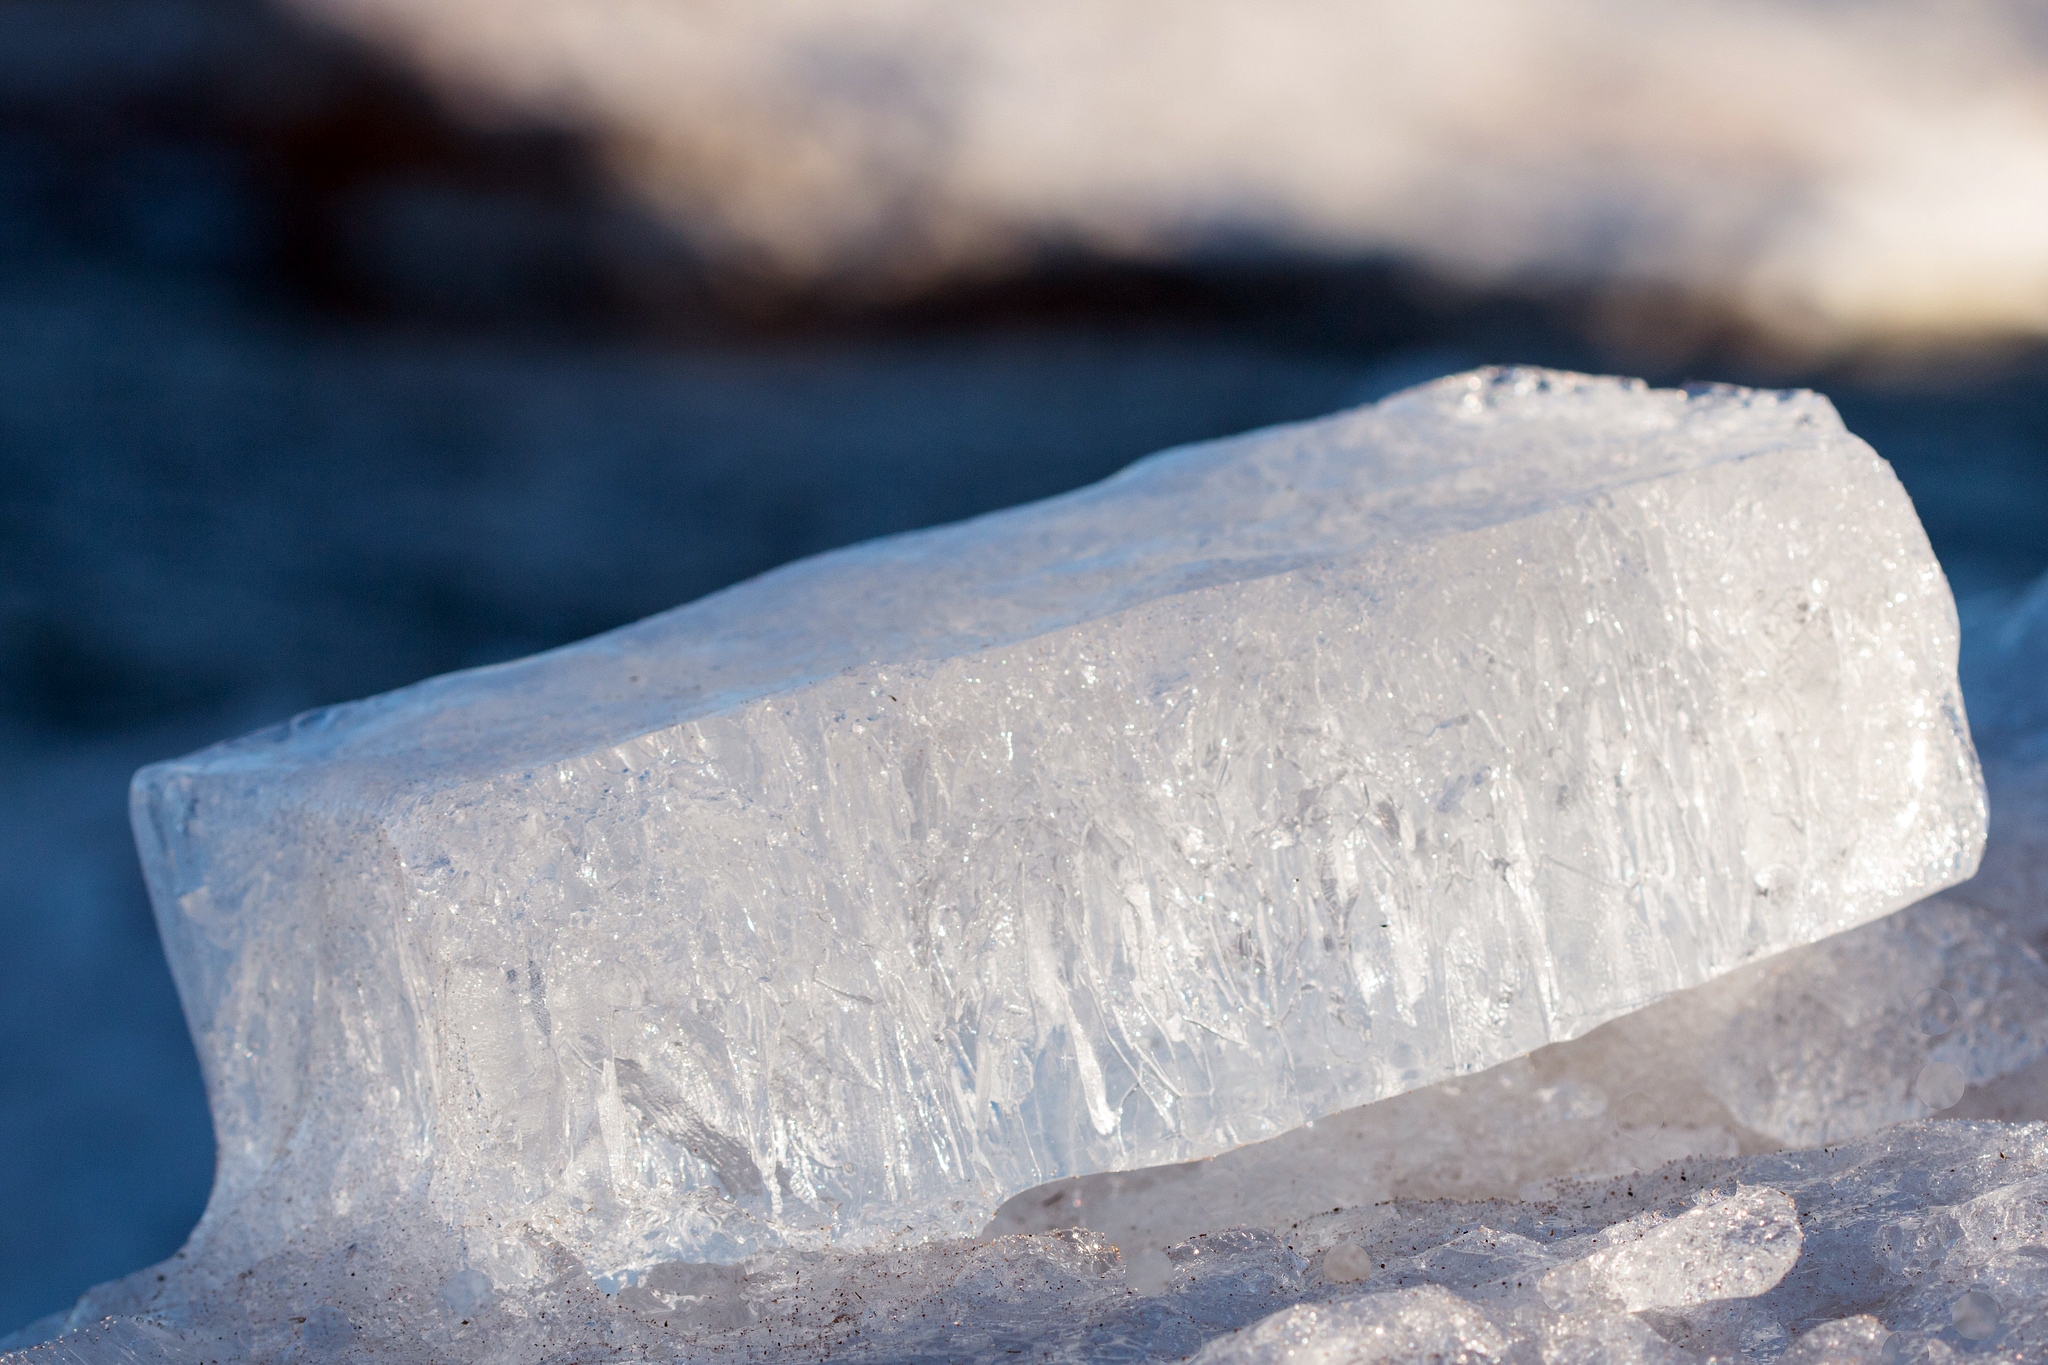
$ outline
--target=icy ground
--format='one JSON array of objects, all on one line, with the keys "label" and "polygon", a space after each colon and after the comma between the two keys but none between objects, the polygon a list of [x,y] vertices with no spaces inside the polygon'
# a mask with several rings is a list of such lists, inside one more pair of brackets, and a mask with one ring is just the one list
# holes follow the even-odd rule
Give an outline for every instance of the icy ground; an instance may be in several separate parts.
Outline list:
[{"label": "icy ground", "polygon": [[[556,1283],[515,1309],[487,1302],[462,1282],[395,1298],[300,1305],[282,1328],[223,1341],[151,1321],[116,1320],[10,1358],[24,1362],[246,1359],[933,1361],[1372,1361],[1681,1362],[1712,1358],[1823,1362],[2042,1358],[2048,1339],[2048,1126],[1922,1120],[1850,1144],[1793,1153],[1681,1161],[1630,1178],[1558,1182],[1526,1200],[1410,1201],[1332,1209],[1277,1226],[1205,1233],[1169,1247],[1163,1282],[1137,1289],[1116,1247],[1093,1231],[1050,1231],[864,1258],[782,1257],[735,1271],[699,1272],[605,1297],[568,1263]],[[286,1276],[268,1272],[239,1286],[232,1310],[255,1322],[294,1306]],[[463,1315],[425,1341],[356,1327],[450,1307]]]},{"label": "icy ground", "polygon": [[[899,0],[886,6],[758,0],[671,6],[620,0],[291,0],[413,63],[475,118],[511,122],[540,113],[588,130],[609,150],[608,163],[702,252],[807,280],[846,281],[877,294],[1026,257],[1046,243],[1144,260],[1251,240],[1322,254],[1389,252],[1470,279],[1643,279],[1719,300],[1786,333],[1833,340],[1849,334],[2043,328],[2048,258],[2038,232],[2048,141],[2041,103],[2045,45],[2037,7],[2009,0],[1927,5],[1764,0],[1737,6],[1670,0],[1650,13],[1620,0],[1441,0],[1430,6],[1308,0],[1252,7],[1202,0],[1174,5],[1170,38],[1145,0],[1075,6]],[[419,193],[377,207],[383,233],[417,232],[435,202]]]}]

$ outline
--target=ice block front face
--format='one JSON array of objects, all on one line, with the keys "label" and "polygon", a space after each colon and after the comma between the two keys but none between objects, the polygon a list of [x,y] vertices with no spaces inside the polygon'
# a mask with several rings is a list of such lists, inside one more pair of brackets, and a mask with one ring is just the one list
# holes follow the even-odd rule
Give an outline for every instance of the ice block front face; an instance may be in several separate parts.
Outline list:
[{"label": "ice block front face", "polygon": [[1815,395],[1676,391],[1540,371],[1461,375],[1325,420],[1168,453],[1065,499],[820,557],[586,644],[330,711],[139,775],[136,819],[157,907],[207,1068],[223,1158],[207,1232],[257,1256],[303,1226],[385,1205],[425,1208],[497,1276],[516,1275],[534,1237],[561,1242],[599,1273],[826,1239],[868,1244],[978,1226],[1005,1195],[1058,1175],[1195,1158],[1535,1048],[1750,960],[1866,921],[1968,875],[1981,849],[1985,806],[1955,684],[1955,611],[1908,500],[1889,470]]}]

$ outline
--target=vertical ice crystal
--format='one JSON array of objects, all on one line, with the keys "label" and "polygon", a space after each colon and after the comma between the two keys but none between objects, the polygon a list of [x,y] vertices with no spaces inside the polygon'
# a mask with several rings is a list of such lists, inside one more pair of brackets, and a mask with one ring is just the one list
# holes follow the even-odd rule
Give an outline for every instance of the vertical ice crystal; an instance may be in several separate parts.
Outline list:
[{"label": "vertical ice crystal", "polygon": [[979,1226],[1004,1195],[1059,1175],[1206,1156],[1345,1108],[1508,1059],[1755,959],[1870,920],[1970,874],[1982,845],[1984,802],[1955,684],[1956,620],[1945,582],[1892,472],[1813,394],[1653,390],[1628,382],[1516,369],[1450,377],[1361,411],[1167,453],[1065,498],[819,557],[582,645],[332,709],[138,775],[134,811],[152,892],[205,1067],[223,1151],[199,1254],[249,1263],[332,1223],[410,1209],[500,1282],[533,1274],[551,1243],[603,1274],[835,1239],[860,1246]]}]

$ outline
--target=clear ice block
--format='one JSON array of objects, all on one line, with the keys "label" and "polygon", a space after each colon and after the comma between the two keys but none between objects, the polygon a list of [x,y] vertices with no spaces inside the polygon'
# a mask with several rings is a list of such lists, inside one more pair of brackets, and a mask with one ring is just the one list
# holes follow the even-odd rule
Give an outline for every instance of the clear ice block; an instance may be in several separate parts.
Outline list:
[{"label": "clear ice block", "polygon": [[772,1247],[876,1247],[978,1229],[1005,1196],[1059,1176],[1198,1158],[1534,1050],[1756,959],[1864,923],[1971,874],[1983,843],[1985,804],[1956,685],[1956,612],[1908,499],[1887,466],[1812,393],[1653,390],[1634,382],[1511,369],[1456,376],[1335,417],[1168,452],[1065,498],[820,556],[590,642],[327,710],[137,775],[133,811],[153,897],[206,1072],[222,1152],[214,1199],[190,1254],[226,1266],[321,1242],[321,1227],[403,1216],[493,1284],[537,1283],[565,1253],[614,1286],[664,1262],[728,1261]]}]

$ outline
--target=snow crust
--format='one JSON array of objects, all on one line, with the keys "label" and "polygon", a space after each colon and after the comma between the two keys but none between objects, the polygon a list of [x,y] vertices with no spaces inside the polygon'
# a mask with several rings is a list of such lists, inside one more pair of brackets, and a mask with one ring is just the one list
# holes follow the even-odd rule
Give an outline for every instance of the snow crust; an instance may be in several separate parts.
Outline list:
[{"label": "snow crust", "polygon": [[[1742,1154],[1854,1136],[2024,1079],[2047,1045],[2048,968],[1972,888],[1869,922],[1973,869],[1985,808],[1954,685],[1955,615],[1910,508],[1886,469],[1813,395],[1654,392],[1625,382],[1511,370],[1456,377],[1342,417],[1166,455],[1069,499],[819,559],[589,644],[326,713],[140,776],[137,826],[214,1097],[224,1160],[209,1218],[177,1261],[88,1295],[51,1359],[349,1356],[543,1360],[571,1351],[757,1358],[1278,1358],[1666,1359],[1727,1346],[1854,1351],[1882,1344],[1875,1312],[1940,1346],[1935,1284],[1990,1274],[1983,1247],[1871,1277],[1860,1265],[1879,1204],[1920,1225],[2021,1205],[2048,1157],[2039,1129],[1938,1123],[1788,1158]],[[935,1123],[996,1055],[963,1042],[1006,1046],[1016,1126]],[[1151,1165],[1023,1194],[968,1243],[1001,1196],[1059,1175]],[[741,934],[778,912],[797,926],[758,950]],[[1815,1261],[1815,1223],[1859,1229]],[[1165,1168],[1314,1120],[1218,1160]],[[1569,855],[1571,879],[1514,866]],[[757,1086],[770,1122],[733,1103]]]}]

